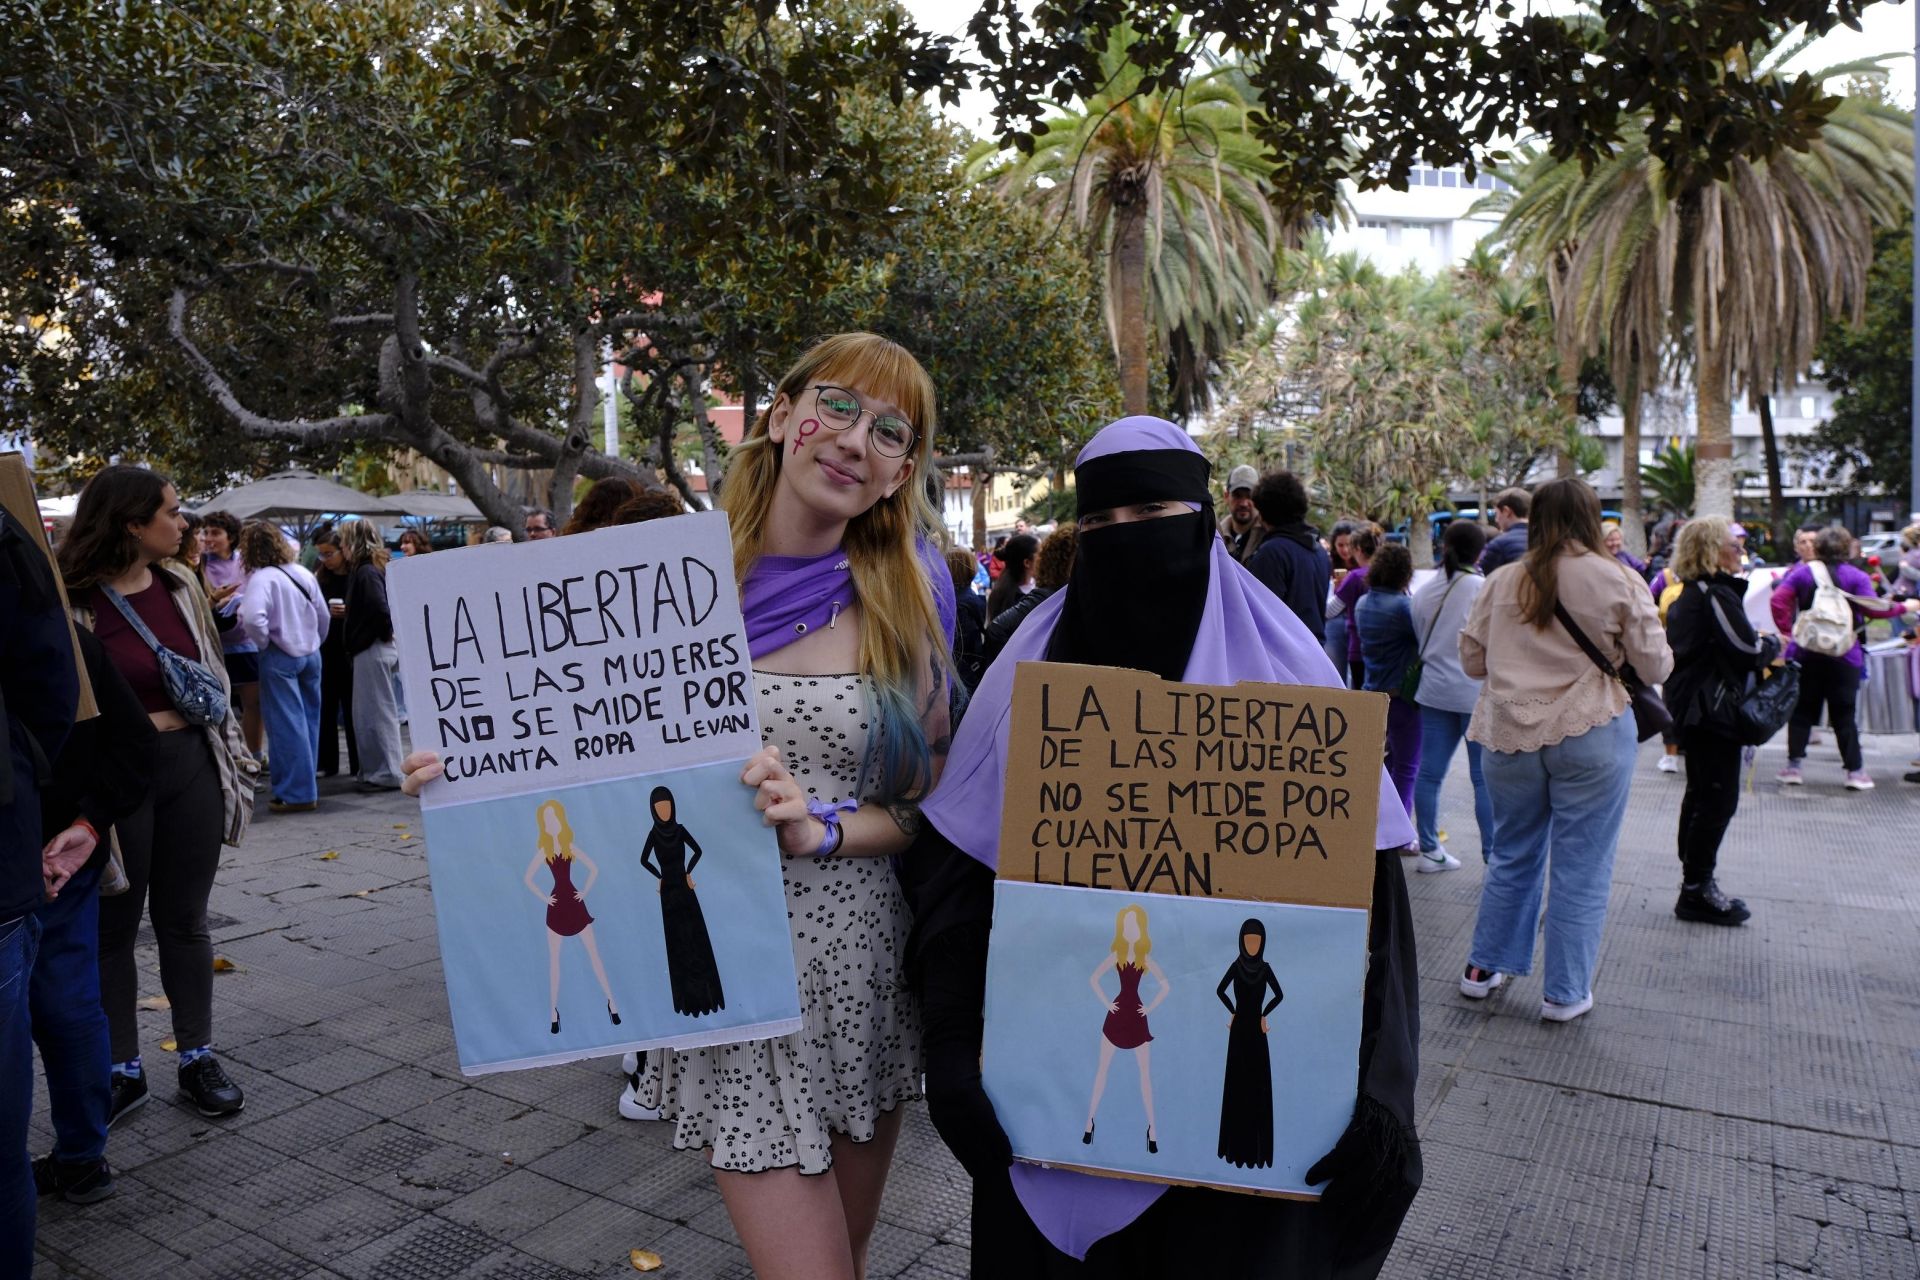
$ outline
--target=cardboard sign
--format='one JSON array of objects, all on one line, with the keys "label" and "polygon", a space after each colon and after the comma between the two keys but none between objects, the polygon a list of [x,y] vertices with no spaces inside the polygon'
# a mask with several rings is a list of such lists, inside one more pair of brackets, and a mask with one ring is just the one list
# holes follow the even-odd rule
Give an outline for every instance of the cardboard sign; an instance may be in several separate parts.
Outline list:
[{"label": "cardboard sign", "polygon": [[752,755],[761,746],[753,715],[753,687],[725,514],[712,512],[520,544],[486,545],[396,561],[389,567],[389,595],[416,747],[439,751],[448,771],[421,796],[424,808]]},{"label": "cardboard sign", "polygon": [[1387,698],[1343,689],[1249,683],[1227,687],[1171,683],[1137,671],[1026,662],[1016,672],[985,1008],[982,1078],[1019,1159],[1093,1173],[1301,1198],[1317,1196],[1304,1175],[1344,1131],[1355,1102]]},{"label": "cardboard sign", "polygon": [[483,545],[394,562],[388,588],[415,743],[441,752],[448,772],[421,796],[438,931],[459,1061],[469,1075],[658,1047],[682,1048],[787,1035],[801,1026],[778,848],[739,773],[761,744],[726,516],[710,512],[511,546]]},{"label": "cardboard sign", "polygon": [[1387,701],[1383,695],[1328,688],[1249,683],[1228,687],[1178,684],[1133,671],[1066,664],[1022,663],[1015,678],[999,865],[1000,879],[1149,893],[1360,907],[1370,904],[1374,865],[1374,839]]}]

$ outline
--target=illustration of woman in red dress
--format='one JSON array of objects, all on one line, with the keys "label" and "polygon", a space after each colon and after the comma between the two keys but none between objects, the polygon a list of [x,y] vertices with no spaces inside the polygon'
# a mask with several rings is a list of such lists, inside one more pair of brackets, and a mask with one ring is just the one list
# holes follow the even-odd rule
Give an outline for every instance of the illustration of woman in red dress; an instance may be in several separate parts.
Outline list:
[{"label": "illustration of woman in red dress", "polygon": [[[1124,907],[1117,915],[1115,934],[1109,953],[1090,976],[1090,984],[1107,1014],[1102,1029],[1099,1061],[1082,1142],[1092,1144],[1095,1128],[1095,1119],[1115,1051],[1121,1049],[1133,1050],[1138,1066],[1143,1107],[1148,1121],[1146,1136],[1148,1152],[1158,1153],[1151,1082],[1148,1015],[1166,999],[1171,985],[1159,965],[1150,958],[1151,944],[1146,913],[1140,905]],[[1160,984],[1151,1004],[1143,1004],[1140,989],[1143,977],[1150,973]],[[1110,972],[1118,974],[1119,994],[1109,998],[1102,979]]]},{"label": "illustration of woman in red dress", "polygon": [[[590,963],[605,995],[607,1012],[612,1024],[619,1025],[621,1020],[592,930],[593,921],[584,902],[598,877],[599,867],[575,845],[563,804],[550,798],[538,808],[539,846],[523,877],[528,889],[545,905],[550,959],[551,1034],[559,1033],[561,1022],[558,1000],[560,985],[560,955],[563,938],[579,936],[586,949]],[[543,891],[534,879],[543,865],[552,878],[551,892]],[[587,877],[584,885],[573,885],[575,863],[586,867]]]}]

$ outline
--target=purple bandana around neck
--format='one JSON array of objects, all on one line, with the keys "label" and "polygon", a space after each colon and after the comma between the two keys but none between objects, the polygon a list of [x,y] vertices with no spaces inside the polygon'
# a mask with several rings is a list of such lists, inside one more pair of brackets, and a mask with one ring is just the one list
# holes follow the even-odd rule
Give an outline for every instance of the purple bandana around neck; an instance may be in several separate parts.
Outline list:
[{"label": "purple bandana around neck", "polygon": [[759,556],[741,587],[741,601],[751,657],[756,660],[834,622],[838,613],[851,606],[856,598],[849,562],[843,549],[838,547],[823,555],[812,557]]}]

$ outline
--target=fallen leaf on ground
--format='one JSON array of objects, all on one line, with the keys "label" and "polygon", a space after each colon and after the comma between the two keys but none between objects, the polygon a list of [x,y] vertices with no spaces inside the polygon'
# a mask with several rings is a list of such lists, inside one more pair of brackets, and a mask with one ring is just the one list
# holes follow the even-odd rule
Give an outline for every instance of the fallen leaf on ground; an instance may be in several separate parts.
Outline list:
[{"label": "fallen leaf on ground", "polygon": [[393,824],[393,829],[404,831],[408,829],[408,824]]},{"label": "fallen leaf on ground", "polygon": [[164,1051],[177,1051],[178,1047],[176,1039],[171,1038],[161,1041],[160,1048]]},{"label": "fallen leaf on ground", "polygon": [[165,1010],[170,1008],[170,1000],[163,994],[142,998],[137,1003],[139,1008],[151,1010]]},{"label": "fallen leaf on ground", "polygon": [[635,1270],[642,1272],[650,1272],[661,1268],[664,1264],[660,1255],[651,1251],[639,1249],[632,1249],[629,1256],[631,1264]]},{"label": "fallen leaf on ground", "polygon": [[238,970],[238,966],[229,959],[223,956],[215,955],[212,964],[213,971],[217,973],[233,972]]},{"label": "fallen leaf on ground", "polygon": [[338,852],[334,850],[328,850],[317,856],[321,860],[336,860],[339,856]]},{"label": "fallen leaf on ground", "polygon": [[352,892],[349,896],[364,898],[370,895],[371,890],[365,889]]},{"label": "fallen leaf on ground", "polygon": [[412,839],[412,833],[402,833],[399,838],[400,840],[405,841]]}]

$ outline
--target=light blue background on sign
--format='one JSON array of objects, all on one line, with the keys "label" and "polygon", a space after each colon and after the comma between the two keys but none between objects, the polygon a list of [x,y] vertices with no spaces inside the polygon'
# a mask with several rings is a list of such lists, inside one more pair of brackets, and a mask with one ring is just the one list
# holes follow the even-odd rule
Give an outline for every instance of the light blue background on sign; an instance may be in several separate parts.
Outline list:
[{"label": "light blue background on sign", "polygon": [[[1000,881],[997,886],[987,985],[983,1073],[986,1087],[1017,1156],[1034,1161],[1116,1170],[1161,1180],[1309,1193],[1304,1172],[1333,1146],[1349,1122],[1355,1100],[1367,950],[1367,914],[1365,910],[1142,894]],[[1270,1016],[1268,1046],[1274,1082],[1275,1161],[1271,1169],[1240,1169],[1217,1156],[1229,1016],[1215,990],[1238,956],[1240,926],[1249,917],[1265,922],[1266,956],[1286,997]],[[1146,910],[1154,960],[1171,981],[1171,994],[1148,1018],[1158,1154],[1148,1154],[1136,1053],[1123,1049],[1114,1052],[1091,1146],[1081,1142],[1100,1051],[1106,1008],[1094,996],[1088,979],[1111,949],[1117,913],[1131,904]],[[1151,1004],[1159,986],[1149,973],[1140,984],[1143,1003]],[[1119,987],[1111,972],[1101,979],[1109,1000]]]},{"label": "light blue background on sign", "polygon": [[[442,957],[460,1064],[469,1073],[559,1062],[666,1044],[685,1045],[753,1039],[798,1029],[798,993],[776,842],[753,805],[754,792],[739,781],[741,761],[427,810],[424,819]],[[656,784],[673,790],[679,819],[704,851],[693,878],[724,990],[725,1009],[698,1017],[679,1015],[671,1004],[657,880],[639,862],[652,819],[647,798]],[[561,939],[560,1034],[550,1033],[548,909],[523,883],[528,864],[539,850],[537,810],[550,797],[563,803],[577,848],[599,866],[599,877],[585,904],[623,1023],[614,1027],[580,936]],[[533,875],[544,896],[553,881],[543,865]],[[574,884],[583,888],[588,873],[576,862]]]}]

